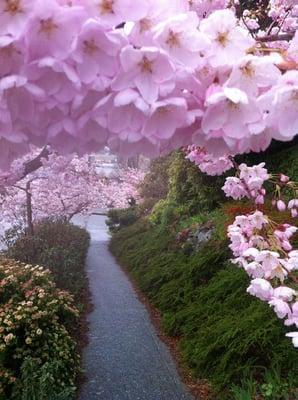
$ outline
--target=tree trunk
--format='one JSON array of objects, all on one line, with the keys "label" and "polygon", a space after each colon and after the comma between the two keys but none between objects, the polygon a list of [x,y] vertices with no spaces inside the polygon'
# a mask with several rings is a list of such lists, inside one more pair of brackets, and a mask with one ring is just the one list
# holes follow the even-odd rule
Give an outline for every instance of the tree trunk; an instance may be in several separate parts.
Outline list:
[{"label": "tree trunk", "polygon": [[27,221],[28,231],[29,235],[33,236],[34,234],[33,224],[32,201],[32,195],[30,191],[30,182],[27,182],[26,187],[26,205]]}]

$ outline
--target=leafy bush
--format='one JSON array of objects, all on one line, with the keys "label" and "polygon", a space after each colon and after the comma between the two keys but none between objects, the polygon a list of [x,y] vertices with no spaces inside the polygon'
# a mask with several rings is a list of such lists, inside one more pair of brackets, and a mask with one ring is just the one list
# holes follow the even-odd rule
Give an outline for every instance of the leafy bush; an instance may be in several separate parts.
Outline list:
[{"label": "leafy bush", "polygon": [[216,207],[220,202],[225,200],[221,187],[223,186],[224,180],[224,176],[216,177],[208,176],[200,171],[196,165],[185,158],[185,154],[182,152],[173,153],[172,160],[169,167],[169,190],[167,198],[178,205],[188,207],[189,215],[193,215],[198,212],[210,211]]},{"label": "leafy bush", "polygon": [[[219,400],[233,398],[229,388],[253,377],[257,384],[260,394],[269,388],[268,374],[278,370],[279,389],[272,389],[275,394],[271,399],[295,399],[289,395],[293,387],[298,387],[298,356],[290,341],[285,336],[285,328],[269,307],[246,293],[248,278],[244,272],[228,262],[229,257],[228,244],[224,234],[225,220],[223,208],[212,213],[216,229],[211,241],[205,244],[198,252],[186,256],[175,241],[175,231],[168,229],[162,230],[145,220],[140,220],[133,225],[115,234],[111,242],[111,249],[122,264],[126,265],[140,287],[162,314],[164,330],[167,334],[180,337],[181,351],[186,361],[196,376],[210,380],[216,390],[220,391]],[[209,216],[205,216],[197,220],[205,220]],[[291,387],[287,386],[290,381]]]},{"label": "leafy bush", "polygon": [[[75,343],[69,333],[70,329],[76,322],[79,314],[74,306],[73,297],[66,292],[58,289],[54,283],[50,272],[39,266],[33,266],[15,261],[1,259],[0,265],[0,399],[5,400],[9,399],[14,400],[71,399],[75,390],[75,379],[79,369],[79,359],[76,353]],[[50,397],[44,397],[48,391]]]},{"label": "leafy bush", "polygon": [[149,172],[146,174],[144,179],[140,186],[140,193],[141,197],[149,201],[152,206],[157,202],[167,196],[169,188],[169,167],[171,163],[173,157],[170,153],[170,155],[163,157],[158,158],[152,161]]},{"label": "leafy bush", "polygon": [[138,210],[136,206],[125,209],[113,209],[109,210],[108,214],[108,218],[106,222],[106,223],[109,228],[110,232],[116,232],[120,230],[125,227],[132,225],[133,223],[137,221],[138,217]]},{"label": "leafy bush", "polygon": [[74,295],[77,306],[82,307],[83,298],[87,285],[87,279],[85,273],[85,260],[89,242],[89,235],[85,230],[65,221],[56,221],[46,220],[35,226],[35,235],[31,236],[22,234],[17,238],[12,246],[7,250],[7,256],[26,263],[42,265],[49,269],[53,273],[53,277],[55,282],[59,288],[69,291]]}]

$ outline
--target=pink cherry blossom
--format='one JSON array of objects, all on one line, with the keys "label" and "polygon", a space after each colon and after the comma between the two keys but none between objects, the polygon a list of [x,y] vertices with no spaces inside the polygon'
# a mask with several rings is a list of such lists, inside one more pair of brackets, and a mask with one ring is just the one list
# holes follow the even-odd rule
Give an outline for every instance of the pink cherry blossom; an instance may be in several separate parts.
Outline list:
[{"label": "pink cherry blossom", "polygon": [[107,32],[98,21],[92,20],[87,20],[83,26],[81,31],[74,46],[73,58],[77,64],[77,70],[81,81],[88,84],[92,82],[98,76],[114,77],[119,67],[118,54],[126,42],[124,37],[119,32]]},{"label": "pink cherry blossom", "polygon": [[170,83],[174,77],[174,67],[166,53],[161,50],[152,47],[148,48],[144,47],[141,49],[135,49],[131,46],[127,46],[122,51],[120,55],[121,63],[123,70],[116,77],[112,84],[112,88],[115,90],[120,90],[137,87],[146,102],[152,103],[157,100],[163,84]]},{"label": "pink cherry blossom", "polygon": [[268,303],[269,303],[269,305],[273,307],[275,312],[279,318],[283,319],[284,318],[288,315],[291,314],[291,310],[287,302],[284,301],[280,299],[276,298],[273,297]]},{"label": "pink cherry blossom", "polygon": [[249,98],[246,93],[236,88],[223,88],[222,90],[215,93],[208,97],[206,101],[207,109],[202,121],[202,128],[204,132],[208,133],[208,132],[221,129],[223,132],[225,138],[239,140],[261,132],[264,128],[262,119],[262,115],[257,106],[256,102],[253,98]]},{"label": "pink cherry blossom", "polygon": [[152,105],[149,117],[144,126],[143,133],[146,137],[154,141],[155,138],[166,139],[172,137],[176,129],[181,127],[185,125],[187,121],[187,104],[184,98],[169,98],[165,100],[157,102]]},{"label": "pink cherry blossom", "polygon": [[248,287],[247,292],[254,296],[258,297],[259,299],[264,300],[266,301],[271,299],[273,294],[273,289],[271,285],[267,280],[259,278],[258,278],[251,280],[251,285]]},{"label": "pink cherry blossom", "polygon": [[72,42],[79,29],[81,22],[83,21],[84,13],[82,9],[78,7],[71,7],[67,8],[58,6],[55,0],[47,0],[47,2],[37,1],[34,10],[33,16],[28,22],[25,33],[25,38],[29,60],[35,60],[47,56],[52,56],[61,59],[65,59],[68,55],[71,49]]},{"label": "pink cherry blossom", "polygon": [[232,65],[245,55],[246,51],[255,43],[246,30],[238,26],[237,20],[234,14],[231,10],[225,9],[227,10],[221,10],[215,11],[208,17],[201,22],[200,29],[209,39],[211,43],[206,54],[210,63],[213,67],[217,67],[225,65]]},{"label": "pink cherry blossom", "polygon": [[34,7],[35,0],[2,0],[0,3],[0,34],[9,34],[17,37],[20,36],[28,20],[28,18]]},{"label": "pink cherry blossom", "polygon": [[[210,44],[208,38],[202,33],[197,30],[197,26],[199,25],[199,18],[195,12],[190,12],[188,13],[180,14],[166,20],[157,25],[155,29],[154,40],[175,60],[190,67],[197,67],[200,63],[205,51]],[[185,25],[187,25],[187,30],[185,30]]]}]

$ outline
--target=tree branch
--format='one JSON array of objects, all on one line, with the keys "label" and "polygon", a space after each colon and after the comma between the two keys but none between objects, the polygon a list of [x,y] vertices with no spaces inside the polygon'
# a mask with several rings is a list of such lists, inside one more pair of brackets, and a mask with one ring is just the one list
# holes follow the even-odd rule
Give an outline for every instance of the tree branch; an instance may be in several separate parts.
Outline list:
[{"label": "tree branch", "polygon": [[286,33],[284,34],[270,35],[262,37],[258,37],[255,39],[259,42],[265,42],[284,41],[288,41],[292,39],[295,35],[296,32],[294,31],[292,32]]},{"label": "tree branch", "polygon": [[29,161],[24,164],[24,171],[20,179],[20,180],[24,178],[29,174],[35,171],[41,167],[42,167],[42,161],[41,161],[43,158],[48,159],[50,152],[47,146],[45,146],[42,150],[38,156],[33,159]]}]

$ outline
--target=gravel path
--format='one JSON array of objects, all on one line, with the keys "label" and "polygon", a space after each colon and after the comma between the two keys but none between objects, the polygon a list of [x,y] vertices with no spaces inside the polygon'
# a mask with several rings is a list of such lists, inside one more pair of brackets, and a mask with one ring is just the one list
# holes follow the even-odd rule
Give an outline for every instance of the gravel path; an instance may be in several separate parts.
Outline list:
[{"label": "gravel path", "polygon": [[108,250],[108,236],[105,224],[105,217],[92,215],[91,217],[78,219],[73,222],[86,226],[91,235],[91,244],[88,255],[87,268],[94,306],[94,310],[89,316],[89,344],[84,351],[83,364],[87,379],[82,389],[79,400],[189,400],[193,399],[181,382],[170,354],[165,345],[159,340],[145,308],[137,298],[129,281]]}]

